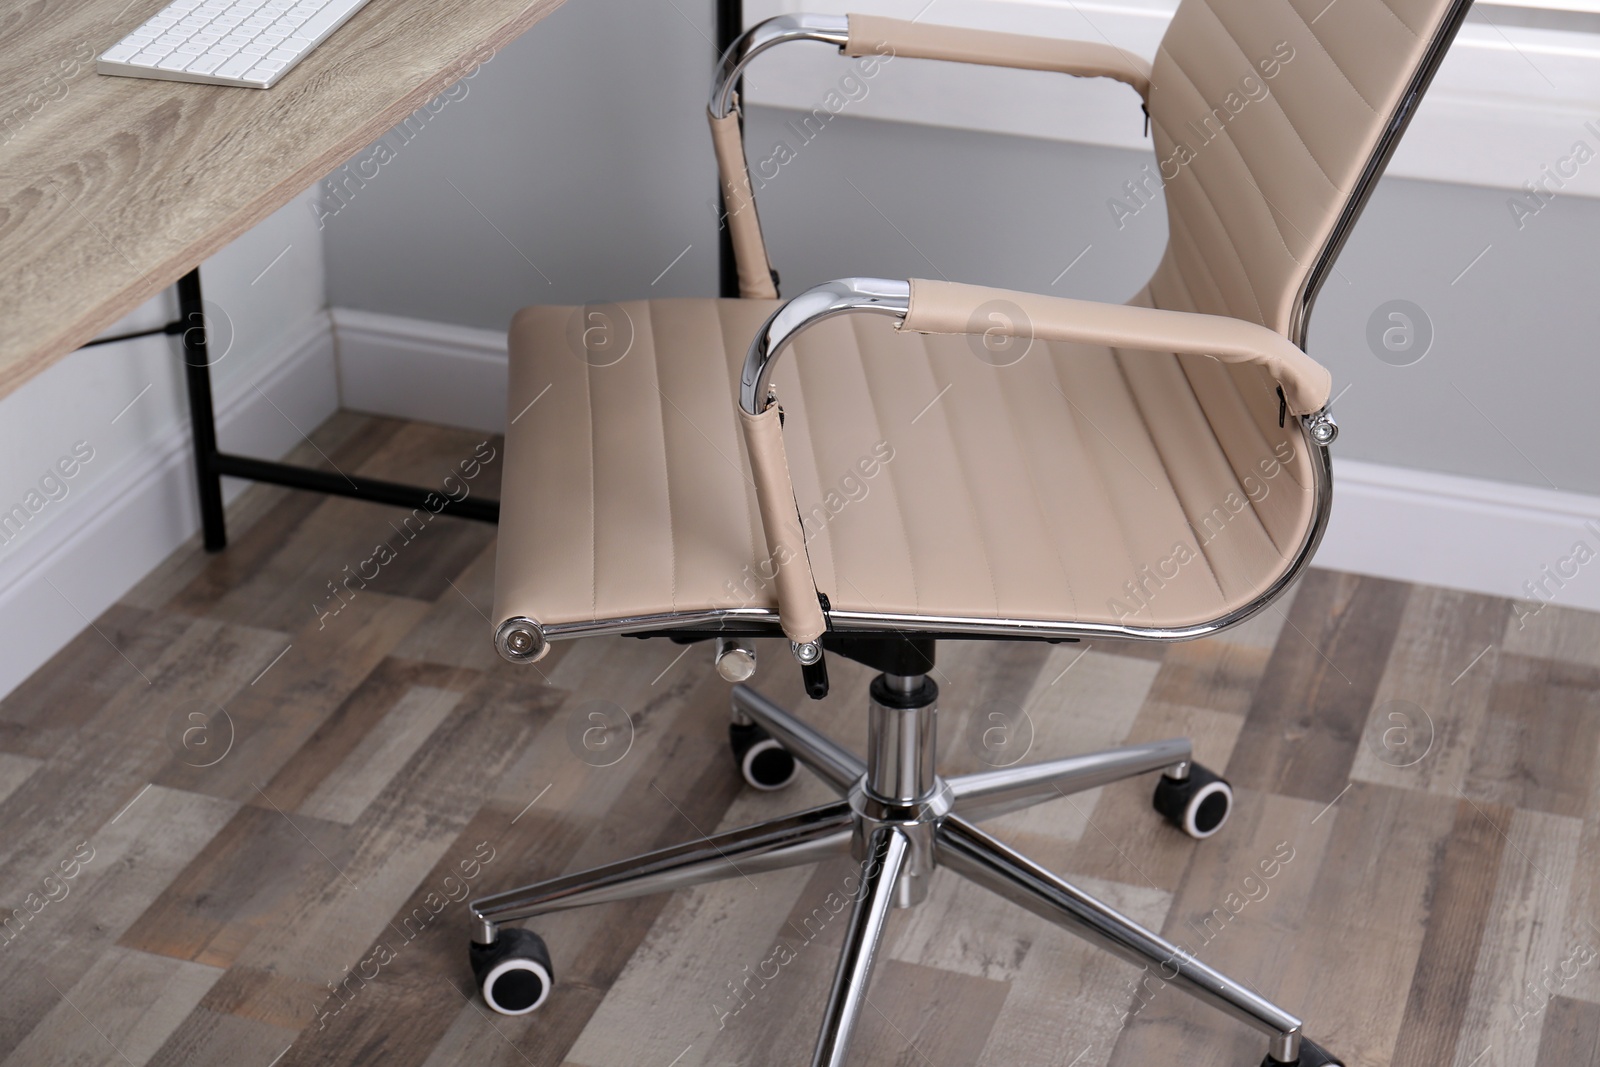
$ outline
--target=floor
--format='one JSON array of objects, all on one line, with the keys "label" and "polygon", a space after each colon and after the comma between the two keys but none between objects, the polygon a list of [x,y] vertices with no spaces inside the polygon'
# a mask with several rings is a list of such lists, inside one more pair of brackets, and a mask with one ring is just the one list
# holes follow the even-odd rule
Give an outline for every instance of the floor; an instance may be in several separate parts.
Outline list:
[{"label": "floor", "polygon": [[[399,1065],[494,1064],[685,1067],[806,1063],[843,923],[826,904],[848,866],[778,873],[540,920],[561,983],[545,1008],[526,1019],[493,1017],[473,998],[464,899],[826,800],[815,779],[773,795],[742,788],[725,748],[726,696],[705,647],[616,639],[561,646],[534,668],[500,663],[487,639],[494,552],[493,528],[443,517],[421,525],[395,510],[255,486],[232,506],[226,554],[183,548],[0,706],[0,1055],[4,1064]],[[989,830],[1308,1019],[1308,1032],[1356,1065],[1570,1067],[1600,1060],[1600,617],[1551,607],[1520,620],[1509,601],[1315,570],[1274,611],[1217,639],[1172,646],[947,643],[940,650],[942,768],[949,772],[1184,733],[1237,787],[1238,809],[1221,835],[1198,844],[1167,828],[1149,808],[1148,780],[1120,784],[986,823]],[[927,905],[894,914],[852,1062],[865,1065],[1249,1065],[1265,1050],[1252,1031],[943,872]],[[436,427],[337,415],[315,437],[340,470],[496,494],[497,465],[472,466],[499,442]],[[773,649],[756,682],[853,746],[862,743],[865,670],[833,663],[834,697],[803,703],[796,671]],[[608,731],[584,736],[610,707]]]}]

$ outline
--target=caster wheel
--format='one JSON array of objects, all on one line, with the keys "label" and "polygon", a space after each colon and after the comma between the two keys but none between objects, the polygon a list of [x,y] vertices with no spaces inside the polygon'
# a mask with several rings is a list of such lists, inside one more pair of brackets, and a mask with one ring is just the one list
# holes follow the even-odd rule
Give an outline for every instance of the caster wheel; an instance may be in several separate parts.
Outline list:
[{"label": "caster wheel", "polygon": [[546,1001],[553,983],[553,971],[547,947],[541,938],[530,930],[515,927],[502,929],[494,943],[487,945],[472,943],[470,953],[471,964],[485,1002],[496,1012],[506,1015],[524,1015],[532,1012]]},{"label": "caster wheel", "polygon": [[774,791],[789,785],[797,775],[798,766],[792,755],[786,750],[759,725],[752,723],[744,725],[730,724],[729,732],[731,749],[745,781],[754,788],[765,791]]},{"label": "caster wheel", "polygon": [[1344,1067],[1344,1063],[1320,1046],[1302,1037],[1298,1058],[1292,1063],[1286,1064],[1269,1055],[1264,1058],[1260,1067]]},{"label": "caster wheel", "polygon": [[1153,799],[1153,807],[1175,826],[1193,838],[1204,839],[1216,833],[1223,825],[1231,812],[1233,797],[1231,787],[1227,781],[1201,765],[1192,762],[1189,776],[1181,782],[1163,775],[1157,785]]}]

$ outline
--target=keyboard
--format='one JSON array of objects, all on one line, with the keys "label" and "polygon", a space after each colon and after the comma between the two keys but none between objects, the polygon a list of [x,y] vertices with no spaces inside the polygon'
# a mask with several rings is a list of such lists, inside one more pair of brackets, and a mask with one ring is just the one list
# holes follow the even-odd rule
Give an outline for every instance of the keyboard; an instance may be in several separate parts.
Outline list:
[{"label": "keyboard", "polygon": [[102,74],[268,89],[363,6],[369,0],[176,0],[98,57],[97,70]]}]

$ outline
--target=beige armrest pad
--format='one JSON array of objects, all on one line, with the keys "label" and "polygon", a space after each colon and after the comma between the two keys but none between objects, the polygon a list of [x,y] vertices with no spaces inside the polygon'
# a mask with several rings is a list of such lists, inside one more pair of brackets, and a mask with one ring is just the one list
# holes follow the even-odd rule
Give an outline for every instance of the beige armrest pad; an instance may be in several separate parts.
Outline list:
[{"label": "beige armrest pad", "polygon": [[[1128,350],[1209,355],[1228,363],[1247,362],[1259,365],[1281,385],[1290,412],[1298,415],[1316,412],[1326,405],[1331,391],[1331,373],[1282,336],[1264,326],[1228,317],[1094,302],[955,283],[912,279],[910,305],[901,328],[928,334],[963,334],[997,330],[1003,334],[1101,345]],[[1001,300],[1021,310],[1020,317],[1008,309],[983,306]]]},{"label": "beige armrest pad", "polygon": [[763,579],[775,569],[781,626],[791,642],[802,643],[817,640],[826,629],[806,547],[783,442],[779,409],[776,403],[755,417],[740,409],[740,414],[756,487],[759,508],[769,555],[758,571]]},{"label": "beige armrest pad", "polygon": [[739,123],[739,114],[736,108],[720,119],[708,112],[713,144],[724,194],[725,208],[737,269],[741,298],[775,298],[777,293],[772,280],[770,264],[756,212]]},{"label": "beige armrest pad", "polygon": [[1129,84],[1147,101],[1150,88],[1151,66],[1147,60],[1107,44],[927,24],[877,16],[849,14],[849,38],[843,50],[848,57],[879,54],[1051,71],[1086,77],[1108,77]]}]

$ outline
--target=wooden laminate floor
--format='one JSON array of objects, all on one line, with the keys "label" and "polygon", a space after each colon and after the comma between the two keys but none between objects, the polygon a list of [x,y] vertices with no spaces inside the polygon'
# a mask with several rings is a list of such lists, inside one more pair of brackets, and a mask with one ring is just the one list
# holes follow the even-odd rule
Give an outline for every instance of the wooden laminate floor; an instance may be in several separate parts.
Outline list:
[{"label": "wooden laminate floor", "polygon": [[[825,800],[811,778],[778,795],[743,789],[726,753],[726,694],[705,647],[607,638],[558,648],[535,668],[500,663],[487,640],[495,541],[491,527],[446,518],[406,527],[405,512],[256,486],[232,508],[227,553],[182,549],[0,705],[0,1063],[7,1065],[85,1064],[685,1067],[806,1063],[844,921],[827,904],[850,870],[842,862],[553,916],[536,924],[551,945],[560,985],[545,1008],[528,1018],[491,1017],[476,999],[466,958],[465,899]],[[1566,1067],[1600,1060],[1600,617],[1551,607],[1521,621],[1506,600],[1313,570],[1290,599],[1222,638],[1172,646],[945,643],[941,648],[941,762],[947,773],[974,770],[1028,748],[1036,759],[1177,734],[1193,735],[1200,759],[1230,775],[1239,799],[1232,823],[1204,844],[1177,835],[1149,810],[1149,780],[1127,782],[992,821],[992,832],[1308,1019],[1308,1032],[1357,1065]],[[1251,1065],[1265,1049],[1256,1034],[944,871],[925,906],[893,915],[852,1063],[908,1065]],[[340,415],[316,435],[341,470],[496,494],[496,463],[465,483],[443,481],[481,442],[463,431]],[[830,700],[801,702],[796,670],[773,649],[756,681],[852,746],[863,742],[865,671],[834,658]],[[1026,720],[1003,738],[985,731],[1023,710]]]}]

